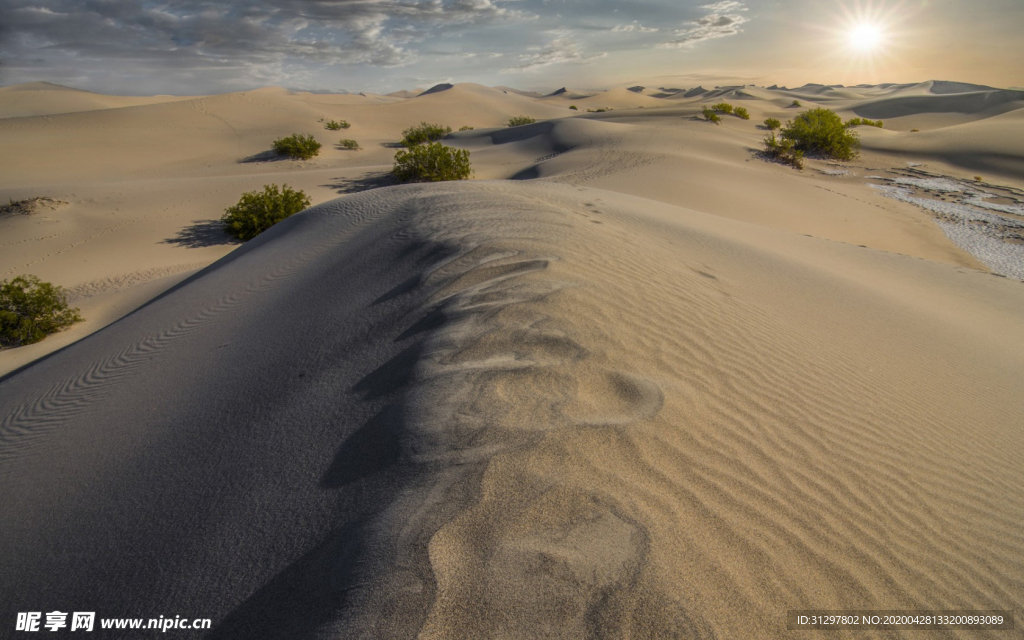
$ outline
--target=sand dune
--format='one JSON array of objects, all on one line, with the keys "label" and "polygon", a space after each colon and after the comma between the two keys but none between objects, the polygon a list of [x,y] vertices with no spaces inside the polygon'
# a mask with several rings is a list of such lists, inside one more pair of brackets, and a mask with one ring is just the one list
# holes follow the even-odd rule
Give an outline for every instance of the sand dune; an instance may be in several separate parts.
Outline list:
[{"label": "sand dune", "polygon": [[779,622],[788,608],[1019,608],[1024,485],[1020,457],[1021,345],[1004,338],[1024,332],[1024,290],[1015,282],[933,263],[789,234],[601,190],[564,185],[505,181],[387,188],[336,200],[295,217],[121,322],[1,383],[0,464],[5,495],[2,587],[5,616],[42,600],[109,612],[186,611],[217,620],[213,638],[282,637],[783,637]]},{"label": "sand dune", "polygon": [[[0,279],[27,272],[67,287],[88,322],[29,347],[0,351],[0,617],[51,605],[113,617],[179,613],[215,620],[211,638],[784,638],[787,609],[1020,609],[1024,602],[1024,467],[1020,455],[1024,397],[1024,287],[1007,265],[1024,212],[1024,111],[1014,91],[937,81],[911,85],[695,88],[660,98],[624,87],[571,100],[467,83],[389,96],[295,92],[277,88],[147,103],[33,85],[0,89],[0,107],[48,113],[0,118],[0,198],[52,197],[68,204],[0,218]],[[764,117],[792,118],[795,98],[851,116],[885,112],[886,128],[859,127],[864,155],[850,164],[811,159],[802,173],[759,157]],[[423,120],[458,128],[444,143],[471,151],[475,181],[391,186],[386,177],[402,130]],[[241,193],[274,181],[305,189],[316,205],[242,246],[230,243],[215,220]],[[309,132],[325,145],[320,156],[302,163],[268,157],[269,141],[292,132]],[[702,105],[722,100],[745,106],[752,120],[725,117],[719,127],[696,118]],[[1007,253],[992,261],[969,241],[972,232]],[[326,132],[320,119],[346,119],[351,129]],[[512,129],[503,125],[517,114],[541,121]],[[359,152],[336,148],[340,137],[358,139]],[[861,638],[910,637],[914,634],[857,632]]]},{"label": "sand dune", "polygon": [[172,96],[116,96],[102,95],[44,82],[37,82],[4,87],[0,87],[0,118],[15,118],[111,109],[184,100],[189,98]]}]

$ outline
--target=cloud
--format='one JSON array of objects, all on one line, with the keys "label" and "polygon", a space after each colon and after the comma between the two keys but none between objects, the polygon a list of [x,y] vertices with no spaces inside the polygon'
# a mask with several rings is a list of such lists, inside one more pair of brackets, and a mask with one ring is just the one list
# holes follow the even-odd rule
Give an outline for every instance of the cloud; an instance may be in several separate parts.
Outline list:
[{"label": "cloud", "polygon": [[525,54],[519,56],[520,64],[503,69],[502,73],[522,73],[557,64],[570,63],[584,63],[607,56],[607,53],[585,54],[574,40],[568,37],[560,37],[555,39],[548,45],[533,52]]},{"label": "cloud", "polygon": [[617,25],[609,29],[614,32],[656,32],[660,30],[656,28],[646,27],[642,25],[637,21],[634,21],[633,23],[621,25]]},{"label": "cloud", "polygon": [[144,0],[46,0],[27,6],[19,0],[0,0],[0,36],[4,44],[4,68],[21,76],[46,67],[58,73],[72,64],[78,73],[104,74],[113,63],[132,74],[172,68],[181,75],[186,69],[192,78],[230,68],[237,83],[294,81],[287,74],[302,66],[359,65],[390,67],[407,65],[419,58],[415,44],[440,34],[474,26],[521,22],[537,16],[505,6],[504,0],[263,0],[223,2],[208,0],[180,0],[158,4]]},{"label": "cloud", "polygon": [[688,23],[689,27],[675,31],[676,39],[659,44],[657,48],[689,48],[701,42],[713,39],[736,35],[742,32],[741,26],[749,21],[744,15],[735,12],[748,11],[742,3],[735,0],[725,0],[700,7],[710,12],[706,15],[694,21]]}]

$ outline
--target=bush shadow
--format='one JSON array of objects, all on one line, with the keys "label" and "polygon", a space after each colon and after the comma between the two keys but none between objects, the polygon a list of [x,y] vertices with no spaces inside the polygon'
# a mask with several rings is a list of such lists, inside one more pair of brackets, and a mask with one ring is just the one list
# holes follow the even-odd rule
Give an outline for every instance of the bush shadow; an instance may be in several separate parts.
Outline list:
[{"label": "bush shadow", "polygon": [[332,189],[341,194],[355,193],[372,189],[399,184],[399,181],[389,172],[383,173],[368,173],[358,177],[340,177],[327,184],[321,186]]},{"label": "bush shadow", "polygon": [[230,244],[240,244],[240,241],[234,238],[227,233],[221,220],[211,220],[193,220],[193,224],[178,231],[174,237],[163,240],[161,244],[171,244],[189,248],[200,248]]}]

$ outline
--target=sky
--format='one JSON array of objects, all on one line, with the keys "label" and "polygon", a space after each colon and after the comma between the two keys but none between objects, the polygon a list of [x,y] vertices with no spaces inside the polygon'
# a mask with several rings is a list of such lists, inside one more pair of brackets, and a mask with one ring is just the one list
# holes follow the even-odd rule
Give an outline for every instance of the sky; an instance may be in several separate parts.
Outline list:
[{"label": "sky", "polygon": [[250,0],[234,2],[122,0],[47,0],[42,2],[0,1],[0,85],[45,81],[104,93],[200,95],[276,85],[301,90],[387,92],[448,82],[471,82],[547,91],[563,86],[583,89],[638,84],[687,87],[723,83],[799,85],[804,83],[853,84],[941,79],[1024,88],[1024,0],[1011,0],[655,0]]}]

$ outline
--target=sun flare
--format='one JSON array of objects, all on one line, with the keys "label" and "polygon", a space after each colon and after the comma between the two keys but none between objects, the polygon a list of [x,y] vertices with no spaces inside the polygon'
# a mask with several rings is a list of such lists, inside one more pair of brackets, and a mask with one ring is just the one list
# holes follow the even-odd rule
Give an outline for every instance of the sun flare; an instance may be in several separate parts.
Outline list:
[{"label": "sun flare", "polygon": [[849,34],[849,44],[856,50],[864,52],[869,52],[878,48],[882,41],[883,37],[882,31],[878,26],[870,24],[860,24],[853,26]]}]

